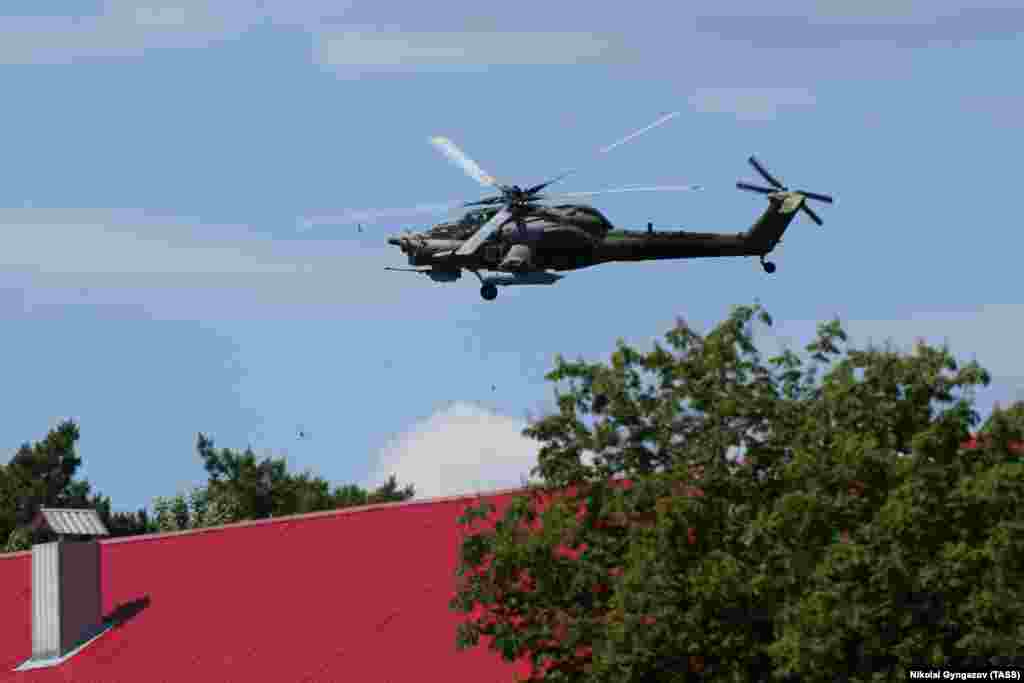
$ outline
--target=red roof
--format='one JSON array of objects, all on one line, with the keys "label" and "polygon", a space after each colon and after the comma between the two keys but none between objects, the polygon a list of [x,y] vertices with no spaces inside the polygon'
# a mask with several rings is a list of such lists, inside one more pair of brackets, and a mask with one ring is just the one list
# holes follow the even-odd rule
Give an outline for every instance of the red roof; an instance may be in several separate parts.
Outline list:
[{"label": "red roof", "polygon": [[[973,450],[981,447],[983,441],[977,436],[973,436],[961,445],[964,450]],[[1010,450],[1015,452],[1024,453],[1024,443],[1012,443],[1010,446]]]},{"label": "red roof", "polygon": [[[59,666],[25,672],[11,671],[31,656],[31,552],[0,556],[0,683],[38,681],[100,681],[107,683],[150,681],[398,681],[443,679],[447,683],[514,680],[516,673],[528,673],[528,664],[509,665],[484,646],[461,653],[455,650],[455,628],[463,616],[450,610],[461,533],[456,520],[475,497],[458,497],[371,506],[244,523],[213,529],[112,539],[101,542],[103,613],[148,600],[140,611]],[[519,489],[485,494],[501,513]],[[974,439],[963,447],[977,447]]]},{"label": "red roof", "polygon": [[[455,520],[474,499],[468,496],[372,506],[238,524],[215,529],[105,540],[101,546],[104,615],[121,606],[149,598],[148,606],[59,666],[25,672],[11,672],[31,656],[31,552],[0,556],[0,683],[36,681],[94,681],[108,683],[150,681],[387,681],[442,680],[452,682],[510,681],[529,667],[507,664],[482,644],[472,651],[456,652],[455,629],[462,616],[448,608],[454,592],[460,529]],[[485,496],[502,511],[517,491],[500,491]]]}]

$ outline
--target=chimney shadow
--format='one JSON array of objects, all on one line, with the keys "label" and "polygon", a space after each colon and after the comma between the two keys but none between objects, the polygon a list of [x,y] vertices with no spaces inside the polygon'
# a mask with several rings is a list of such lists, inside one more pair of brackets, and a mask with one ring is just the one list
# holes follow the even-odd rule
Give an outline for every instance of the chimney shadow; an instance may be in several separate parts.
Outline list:
[{"label": "chimney shadow", "polygon": [[120,604],[112,611],[103,618],[103,626],[109,628],[119,628],[129,621],[134,618],[151,604],[151,598],[147,595],[138,599]]}]

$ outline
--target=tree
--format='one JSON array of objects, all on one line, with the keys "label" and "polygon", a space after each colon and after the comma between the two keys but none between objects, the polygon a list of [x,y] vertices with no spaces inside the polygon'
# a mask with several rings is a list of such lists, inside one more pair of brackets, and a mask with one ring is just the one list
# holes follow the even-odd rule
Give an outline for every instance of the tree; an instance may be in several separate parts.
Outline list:
[{"label": "tree", "polygon": [[134,513],[126,512],[117,512],[109,513],[104,520],[102,511],[100,514],[111,537],[119,537],[136,535],[148,533],[154,530],[155,526],[147,510],[143,508]]},{"label": "tree", "polygon": [[[559,384],[557,412],[532,423],[523,433],[541,442],[535,475],[542,483],[514,501],[499,517],[488,504],[467,509],[454,609],[466,615],[456,637],[459,648],[475,645],[483,636],[504,659],[530,658],[537,681],[682,681],[701,668],[721,680],[781,680],[794,674],[804,681],[888,680],[919,659],[1015,653],[1024,639],[1024,603],[1017,577],[1024,568],[1024,468],[1006,463],[1008,422],[999,419],[992,439],[968,458],[959,449],[978,421],[972,390],[989,382],[989,374],[974,362],[961,366],[948,350],[919,342],[910,353],[888,347],[853,348],[838,319],[821,325],[804,358],[789,350],[765,361],[754,344],[754,320],[770,326],[771,318],[758,306],[740,308],[704,337],[681,321],[647,354],[620,342],[609,363],[558,360],[548,379]],[[832,540],[842,530],[845,544]]]},{"label": "tree", "polygon": [[213,440],[200,433],[197,440],[197,449],[208,475],[207,494],[212,500],[229,501],[239,519],[254,519],[319,511],[380,502],[397,502],[414,497],[414,488],[411,484],[401,489],[394,475],[381,486],[371,492],[354,485],[341,486],[332,491],[329,483],[308,471],[298,474],[288,473],[285,459],[268,457],[259,461],[250,447],[240,453],[226,448],[216,449]]},{"label": "tree", "polygon": [[1003,409],[998,404],[993,411],[993,413],[985,423],[979,432],[983,435],[988,435],[994,430],[996,420],[1003,419],[1006,421],[1008,429],[1016,436],[1018,441],[1024,442],[1024,401],[1016,401],[1007,408]]},{"label": "tree", "polygon": [[99,510],[102,517],[109,517],[110,501],[104,496],[93,493],[89,481],[74,478],[82,463],[75,447],[81,433],[76,423],[68,419],[49,431],[44,440],[31,444],[26,442],[17,451],[9,463],[0,467],[0,540],[4,540],[5,548],[28,549],[33,537],[25,530],[41,507],[90,508]]},{"label": "tree", "polygon": [[110,499],[92,491],[90,483],[75,476],[83,462],[75,450],[80,434],[78,426],[72,421],[65,421],[49,432],[41,442],[22,444],[8,465],[0,465],[0,550],[7,552],[26,549],[43,537],[27,529],[40,507],[87,508],[95,509],[112,537],[209,527],[244,520],[305,513],[366,504],[403,501],[415,496],[412,484],[401,488],[394,475],[376,489],[368,490],[352,485],[332,489],[327,482],[308,471],[298,474],[290,473],[283,458],[265,458],[259,461],[251,449],[240,452],[215,448],[212,440],[202,434],[198,436],[197,449],[209,476],[207,485],[154,500],[152,517],[145,508],[134,512],[112,512]]},{"label": "tree", "polygon": [[224,492],[212,495],[207,488],[197,487],[192,489],[186,494],[180,492],[171,497],[158,497],[154,499],[153,506],[152,531],[169,532],[212,527],[233,523],[242,519],[237,501],[230,495]]}]

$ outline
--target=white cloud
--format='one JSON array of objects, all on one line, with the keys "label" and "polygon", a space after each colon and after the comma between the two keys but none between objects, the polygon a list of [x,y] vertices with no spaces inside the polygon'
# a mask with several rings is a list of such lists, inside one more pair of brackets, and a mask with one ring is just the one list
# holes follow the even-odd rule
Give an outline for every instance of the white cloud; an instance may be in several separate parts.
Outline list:
[{"label": "white cloud", "polygon": [[590,33],[570,32],[383,32],[372,29],[361,30],[350,28],[336,33],[324,33],[320,38],[320,59],[324,65],[335,68],[356,67],[411,68],[457,66],[574,64],[579,62],[622,57],[609,39]]},{"label": "white cloud", "polygon": [[143,56],[148,50],[167,48],[203,48],[220,41],[238,38],[251,29],[265,23],[304,28],[315,27],[324,16],[336,16],[346,10],[349,3],[318,0],[269,0],[258,3],[241,0],[221,0],[215,3],[199,0],[171,0],[143,5],[132,0],[106,0],[97,14],[82,16],[0,16],[0,64],[67,64],[83,58],[122,58]]},{"label": "white cloud", "polygon": [[203,238],[199,233],[200,221],[151,215],[135,210],[71,209],[0,209],[0,221],[6,236],[4,248],[0,253],[0,266],[33,270],[42,274],[170,274],[191,275],[207,273],[225,274],[294,272],[301,266],[274,253],[269,240],[238,226],[202,226],[210,232]]},{"label": "white cloud", "polygon": [[923,47],[933,43],[996,39],[1013,40],[1019,31],[1024,14],[1016,1],[988,0],[982,8],[957,0],[932,0],[928,2],[888,3],[859,3],[845,7],[823,7],[820,2],[811,6],[775,5],[766,11],[760,5],[738,12],[736,7],[696,17],[696,27],[699,32],[725,40],[763,47],[784,48],[846,48],[857,42],[863,47],[887,45],[901,47]]},{"label": "white cloud", "polygon": [[1024,125],[1024,96],[1016,93],[1003,93],[998,95],[984,96],[966,96],[961,99],[961,104],[966,111],[985,116],[996,125],[1020,128]]},{"label": "white cloud", "polygon": [[688,100],[696,111],[706,113],[732,113],[740,120],[761,121],[776,119],[780,109],[794,107],[810,107],[816,105],[816,98],[809,90],[801,88],[699,88]]},{"label": "white cloud", "polygon": [[419,497],[446,496],[520,486],[529,475],[530,469],[536,465],[539,443],[520,434],[527,424],[522,420],[496,413],[476,404],[460,401],[440,410],[417,424],[381,450],[372,482],[375,486],[394,473],[399,482],[414,482]]},{"label": "white cloud", "polygon": [[136,209],[0,209],[0,231],[6,236],[0,258],[2,285],[21,292],[25,307],[74,304],[139,306],[156,318],[189,319],[304,315],[315,309],[392,303],[409,296],[408,283],[390,277],[382,268],[396,256],[381,240],[370,235],[362,242],[340,239],[277,239],[243,226],[205,223],[197,218],[156,216]]},{"label": "white cloud", "polygon": [[170,0],[142,4],[129,0],[106,0],[97,14],[80,16],[0,16],[0,64],[67,64],[83,58],[139,58],[152,49],[208,47],[217,42],[240,38],[252,29],[264,25],[308,31],[316,47],[317,62],[327,66],[390,67],[508,64],[569,64],[608,57],[612,50],[609,40],[584,32],[423,32],[403,26],[402,30],[382,30],[375,18],[369,24],[338,27],[353,3],[321,0],[270,0],[259,3],[231,0],[214,3],[197,0]]},{"label": "white cloud", "polygon": [[113,58],[142,56],[147,50],[157,48],[205,47],[217,40],[238,36],[252,26],[254,18],[250,13],[239,15],[213,11],[198,3],[189,3],[185,6],[142,8],[122,2],[110,2],[102,14],[81,17],[38,16],[0,17],[0,64],[67,64],[83,58]]}]

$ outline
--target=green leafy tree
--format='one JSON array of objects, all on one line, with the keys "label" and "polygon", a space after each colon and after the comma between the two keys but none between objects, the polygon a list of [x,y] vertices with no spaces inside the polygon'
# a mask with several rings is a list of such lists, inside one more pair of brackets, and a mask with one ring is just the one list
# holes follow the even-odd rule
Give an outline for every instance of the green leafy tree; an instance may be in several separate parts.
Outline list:
[{"label": "green leafy tree", "polygon": [[980,431],[981,435],[988,435],[995,429],[995,421],[999,419],[1003,419],[1012,435],[1020,442],[1024,442],[1024,401],[1016,401],[1008,407],[1004,409],[997,405],[993,411],[992,415],[985,423]]},{"label": "green leafy tree", "polygon": [[414,496],[414,486],[400,487],[394,475],[382,486],[370,491],[351,484],[332,490],[328,482],[308,471],[297,474],[288,472],[284,458],[269,457],[259,460],[251,449],[239,452],[224,448],[217,450],[212,439],[200,433],[197,440],[197,449],[209,477],[207,488],[208,495],[217,500],[230,500],[240,519],[254,519],[319,511],[375,503],[404,501]]},{"label": "green leafy tree", "polygon": [[100,514],[111,537],[119,537],[143,534],[153,531],[155,527],[149,516],[149,512],[143,508],[134,513],[128,512],[111,512],[104,518],[102,511]]},{"label": "green leafy tree", "polygon": [[206,487],[196,487],[185,493],[180,492],[170,497],[158,497],[154,499],[153,506],[152,531],[169,532],[220,526],[242,520],[237,502],[228,494],[222,492],[213,496]]},{"label": "green leafy tree", "polygon": [[336,508],[351,507],[409,500],[415,495],[414,486],[410,484],[404,487],[399,486],[395,475],[391,475],[385,483],[372,490],[368,490],[356,485],[345,485],[336,488],[332,495],[332,506]]},{"label": "green leafy tree", "polygon": [[68,420],[49,431],[43,440],[33,443],[23,443],[7,465],[0,466],[0,540],[5,541],[5,548],[28,548],[34,537],[26,529],[41,507],[90,508],[98,510],[102,517],[110,518],[110,501],[106,497],[93,493],[89,481],[75,478],[82,462],[76,451],[76,444],[81,434],[76,422]]},{"label": "green leafy tree", "polygon": [[608,363],[567,362],[560,357],[548,378],[559,384],[557,412],[532,423],[523,433],[541,442],[535,474],[542,482],[496,517],[488,504],[467,510],[454,609],[466,615],[456,637],[460,649],[485,639],[504,659],[530,658],[537,681],[683,681],[700,669],[719,680],[781,680],[794,675],[804,681],[891,680],[912,664],[965,656],[1017,654],[1024,639],[1024,602],[1019,581],[1024,565],[1024,468],[1007,463],[1010,420],[998,418],[986,446],[966,458],[959,448],[978,421],[972,390],[990,379],[977,363],[959,364],[949,351],[920,342],[908,353],[889,347],[853,348],[837,319],[821,325],[804,358],[790,350],[765,360],[754,345],[754,323],[772,324],[759,306],[740,308],[704,337],[681,321],[647,354],[620,342]]},{"label": "green leafy tree", "polygon": [[29,550],[31,548],[32,540],[31,535],[26,527],[16,527],[8,536],[3,552],[10,553]]}]

